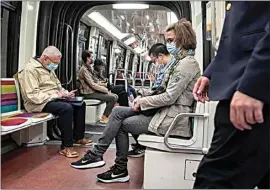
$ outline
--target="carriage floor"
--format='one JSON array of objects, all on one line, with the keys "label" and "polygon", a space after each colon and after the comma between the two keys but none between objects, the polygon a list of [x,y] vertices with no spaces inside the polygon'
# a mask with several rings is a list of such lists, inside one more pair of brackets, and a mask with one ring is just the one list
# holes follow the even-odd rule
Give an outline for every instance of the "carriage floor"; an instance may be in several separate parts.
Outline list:
[{"label": "carriage floor", "polygon": [[[104,189],[138,189],[142,188],[143,180],[143,158],[129,158],[128,169],[129,169],[130,181],[127,183],[121,183],[107,184],[96,182],[96,174],[103,172],[113,165],[115,157],[115,149],[109,149],[104,156],[104,160],[106,164],[103,168],[80,170],[71,168],[70,163],[78,159],[79,158],[67,158],[58,154],[58,150],[59,146],[51,145],[43,145],[43,146],[23,148],[19,148],[11,152],[2,155],[2,169],[1,167],[2,188],[14,189],[19,188],[27,189],[30,188],[48,189],[52,188],[54,189],[58,188],[69,189],[73,188]],[[84,154],[87,148],[76,148],[80,153],[80,157]]]}]

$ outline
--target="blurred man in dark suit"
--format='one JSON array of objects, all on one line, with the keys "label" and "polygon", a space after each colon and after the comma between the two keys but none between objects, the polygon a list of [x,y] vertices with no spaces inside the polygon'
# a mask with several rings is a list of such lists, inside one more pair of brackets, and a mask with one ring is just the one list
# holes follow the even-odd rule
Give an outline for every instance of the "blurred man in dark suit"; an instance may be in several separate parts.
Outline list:
[{"label": "blurred man in dark suit", "polygon": [[197,100],[203,102],[211,100],[215,101],[219,101],[216,111],[215,120],[215,129],[214,134],[209,152],[205,155],[198,169],[194,188],[198,189],[209,188],[230,188],[234,189],[243,188],[251,189],[256,187],[269,189],[269,99],[270,97],[269,92],[270,38],[269,26],[270,18],[270,2],[246,2],[231,2],[227,4],[227,10],[220,42],[216,57],[204,72],[204,76],[199,79],[194,88],[193,93]]}]

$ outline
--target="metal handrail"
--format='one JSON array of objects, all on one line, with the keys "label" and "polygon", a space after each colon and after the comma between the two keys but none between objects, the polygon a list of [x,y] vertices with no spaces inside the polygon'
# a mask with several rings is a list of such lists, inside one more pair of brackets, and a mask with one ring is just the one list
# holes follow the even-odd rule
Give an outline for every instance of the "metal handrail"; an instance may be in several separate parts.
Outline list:
[{"label": "metal handrail", "polygon": [[[216,43],[216,18],[215,2],[213,1],[209,2],[211,3],[211,17],[212,27],[211,31],[212,45],[211,43],[212,47],[213,52],[214,52],[218,51],[217,50]],[[214,57],[214,53],[213,54]]]},{"label": "metal handrail", "polygon": [[[180,150],[184,147],[186,146],[187,147],[186,145],[173,145],[168,142],[168,139],[170,135],[170,133],[173,129],[174,128],[176,123],[178,119],[178,118],[185,117],[201,118],[205,118],[209,117],[209,114],[207,113],[181,113],[177,115],[174,119],[166,133],[164,137],[164,144],[165,144],[167,148],[174,150]],[[189,144],[188,146],[190,146]]]},{"label": "metal handrail", "polygon": [[73,76],[73,53],[71,53],[71,76],[69,80],[68,79],[68,52],[69,38],[68,40],[69,34],[69,28],[71,31],[71,50],[73,47],[73,40],[74,34],[71,26],[65,23],[63,23],[67,26],[66,35],[66,41],[67,39],[66,46],[66,77],[67,83],[63,83],[66,85],[70,84],[72,82]]}]

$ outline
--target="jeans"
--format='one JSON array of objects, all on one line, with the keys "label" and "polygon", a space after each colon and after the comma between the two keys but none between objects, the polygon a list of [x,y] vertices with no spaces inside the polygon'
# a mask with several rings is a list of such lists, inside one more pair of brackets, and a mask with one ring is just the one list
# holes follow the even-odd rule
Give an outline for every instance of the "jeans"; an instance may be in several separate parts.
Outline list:
[{"label": "jeans", "polygon": [[[84,102],[81,106],[72,106],[72,104],[65,102],[49,101],[46,105],[43,110],[43,112],[51,113],[57,116],[58,116],[57,123],[58,126],[61,132],[62,145],[60,146],[65,147],[69,147],[73,146],[73,140],[78,141],[76,140],[82,139],[84,138],[85,126],[85,110],[86,106]],[[74,126],[73,128],[73,124],[74,122]]]},{"label": "jeans", "polygon": [[119,167],[123,168],[123,169],[127,167],[127,163],[128,159],[127,160],[129,145],[129,138],[128,133],[134,134],[138,135],[144,133],[149,133],[148,126],[153,116],[145,116],[136,112],[132,111],[132,108],[119,106],[114,108],[110,117],[110,119],[106,126],[105,130],[104,130],[102,135],[99,139],[97,145],[92,149],[91,153],[97,156],[102,156],[106,151],[115,137],[116,143],[116,149],[117,149],[115,162]]}]

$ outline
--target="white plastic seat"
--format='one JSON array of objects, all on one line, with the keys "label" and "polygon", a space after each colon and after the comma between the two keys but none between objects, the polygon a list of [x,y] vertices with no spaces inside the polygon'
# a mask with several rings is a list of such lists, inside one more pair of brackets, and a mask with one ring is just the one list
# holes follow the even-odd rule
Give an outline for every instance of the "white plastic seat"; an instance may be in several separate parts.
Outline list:
[{"label": "white plastic seat", "polygon": [[92,124],[96,123],[100,119],[103,114],[104,111],[106,107],[106,103],[102,103],[100,100],[92,99],[84,99],[84,101],[86,104],[86,116],[85,123],[88,124]]},{"label": "white plastic seat", "polygon": [[171,125],[171,126],[165,136],[166,137],[151,135],[143,134],[139,136],[138,140],[140,144],[150,148],[153,148],[159,150],[171,152],[185,152],[200,153],[203,151],[207,151],[203,148],[205,147],[204,145],[208,143],[203,141],[205,140],[204,136],[205,132],[204,128],[206,124],[208,121],[208,112],[207,114],[208,105],[206,104],[199,103],[196,105],[196,109],[195,113],[182,113],[177,116],[174,120],[176,122],[178,117],[194,117],[193,130],[193,135],[191,139],[171,138],[169,136],[170,132],[173,128],[174,124],[174,121]]},{"label": "white plastic seat", "polygon": [[[144,180],[143,189],[191,189],[195,179],[197,168],[204,154],[208,151],[213,125],[213,110],[210,110],[210,103],[204,103],[206,104],[197,103],[195,113],[182,113],[178,114],[172,123],[167,132],[164,136],[159,136],[143,134],[139,136],[138,140],[140,144],[146,146],[144,162]],[[193,117],[193,135],[191,139],[185,140],[187,139],[173,138],[169,137],[171,132],[173,129],[178,118],[182,117]],[[160,172],[156,172],[158,167]],[[211,115],[209,115],[209,111],[211,111]]]}]

